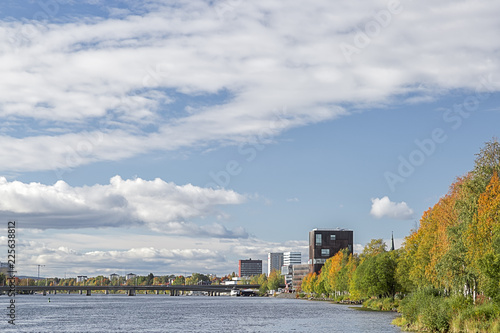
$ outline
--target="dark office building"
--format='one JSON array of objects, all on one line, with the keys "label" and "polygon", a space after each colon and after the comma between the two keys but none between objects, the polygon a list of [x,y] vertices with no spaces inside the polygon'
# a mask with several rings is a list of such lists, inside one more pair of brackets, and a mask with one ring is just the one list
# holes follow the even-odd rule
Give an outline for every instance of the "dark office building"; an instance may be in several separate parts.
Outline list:
[{"label": "dark office building", "polygon": [[247,260],[239,260],[239,277],[258,275],[262,274],[262,260],[255,260],[249,259]]},{"label": "dark office building", "polygon": [[311,272],[319,273],[326,260],[331,257],[344,248],[348,248],[351,253],[353,253],[353,231],[344,229],[314,229],[309,232],[309,262]]}]

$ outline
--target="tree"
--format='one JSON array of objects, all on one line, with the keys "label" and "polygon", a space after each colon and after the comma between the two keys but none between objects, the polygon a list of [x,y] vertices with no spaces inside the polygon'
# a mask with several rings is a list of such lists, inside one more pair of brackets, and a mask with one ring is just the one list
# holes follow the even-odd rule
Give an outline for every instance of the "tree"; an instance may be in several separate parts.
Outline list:
[{"label": "tree", "polygon": [[324,291],[329,294],[337,291],[338,289],[336,284],[337,280],[337,276],[342,267],[342,262],[344,255],[344,251],[339,251],[333,256],[326,260],[325,264],[322,268],[321,273],[319,277],[323,286]]},{"label": "tree", "polygon": [[183,285],[185,284],[185,280],[184,276],[178,276],[173,280],[172,285]]},{"label": "tree", "polygon": [[316,282],[317,278],[317,276],[315,272],[311,273],[310,273],[305,276],[302,281],[301,286],[302,291],[307,292],[305,293],[310,293],[314,292],[314,286]]},{"label": "tree", "polygon": [[268,286],[269,290],[276,290],[280,287],[278,286],[284,284],[284,278],[277,270],[273,270],[270,274],[267,280],[268,280]]},{"label": "tree", "polygon": [[383,240],[384,239],[373,239],[365,246],[361,255],[361,260],[363,260],[368,257],[374,256],[381,253],[386,252],[386,245]]}]

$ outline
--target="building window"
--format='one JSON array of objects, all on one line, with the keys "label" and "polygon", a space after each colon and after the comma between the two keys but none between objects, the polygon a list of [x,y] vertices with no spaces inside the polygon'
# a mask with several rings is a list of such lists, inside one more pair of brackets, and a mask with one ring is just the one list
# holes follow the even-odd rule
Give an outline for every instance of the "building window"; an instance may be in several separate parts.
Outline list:
[{"label": "building window", "polygon": [[330,249],[321,249],[321,256],[330,256]]},{"label": "building window", "polygon": [[335,234],[331,234],[330,236],[330,240],[333,241],[337,240],[336,239],[336,235]]},{"label": "building window", "polygon": [[316,246],[318,246],[322,245],[322,235],[320,234],[316,234]]},{"label": "building window", "polygon": [[351,253],[352,252],[352,248],[351,244],[348,244],[348,249]]}]

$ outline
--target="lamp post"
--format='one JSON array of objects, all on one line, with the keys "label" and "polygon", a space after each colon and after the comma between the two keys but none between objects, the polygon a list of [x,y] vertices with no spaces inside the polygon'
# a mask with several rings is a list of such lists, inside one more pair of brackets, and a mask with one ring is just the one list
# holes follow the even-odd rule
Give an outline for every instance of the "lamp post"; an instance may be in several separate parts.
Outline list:
[{"label": "lamp post", "polygon": [[45,265],[37,265],[38,267],[38,280],[40,277],[40,267],[45,267]]}]

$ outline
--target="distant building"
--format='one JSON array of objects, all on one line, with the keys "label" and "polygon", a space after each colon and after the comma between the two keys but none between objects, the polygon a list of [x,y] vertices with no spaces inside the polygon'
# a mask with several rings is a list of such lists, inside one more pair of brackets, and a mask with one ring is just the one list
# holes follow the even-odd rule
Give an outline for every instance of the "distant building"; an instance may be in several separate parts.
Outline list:
[{"label": "distant building", "polygon": [[280,271],[281,267],[283,264],[283,260],[284,254],[282,253],[268,253],[268,276],[270,275],[273,270],[275,270]]},{"label": "distant building", "polygon": [[296,291],[301,289],[300,288],[302,283],[303,278],[310,272],[310,265],[308,264],[302,264],[298,265],[292,265],[292,289]]},{"label": "distant building", "polygon": [[77,280],[75,281],[80,282],[85,282],[88,278],[88,276],[79,275],[81,276],[77,276]]},{"label": "distant building", "polygon": [[314,229],[309,232],[309,265],[311,265],[311,272],[319,273],[326,260],[334,255],[342,249],[346,248],[353,254],[353,231],[345,229]]},{"label": "distant building", "polygon": [[9,264],[7,263],[0,263],[0,274],[4,274],[6,277],[10,277],[11,276],[11,272],[9,270]]},{"label": "distant building", "polygon": [[301,264],[301,252],[284,252],[283,255],[283,265],[290,265]]},{"label": "distant building", "polygon": [[112,274],[110,274],[109,279],[111,281],[115,280],[119,278],[119,275],[114,273]]},{"label": "distant building", "polygon": [[283,265],[281,268],[281,274],[284,278],[285,284],[288,289],[291,289],[292,287],[292,265]]},{"label": "distant building", "polygon": [[239,277],[258,275],[262,274],[262,260],[252,260],[251,258],[247,260],[239,260]]},{"label": "distant building", "polygon": [[133,279],[136,277],[136,274],[130,273],[126,275],[126,280]]},{"label": "distant building", "polygon": [[292,287],[292,266],[295,265],[299,265],[302,263],[301,260],[301,252],[284,252],[283,255],[283,264],[281,268],[281,273],[284,277],[286,286],[291,289]]}]

